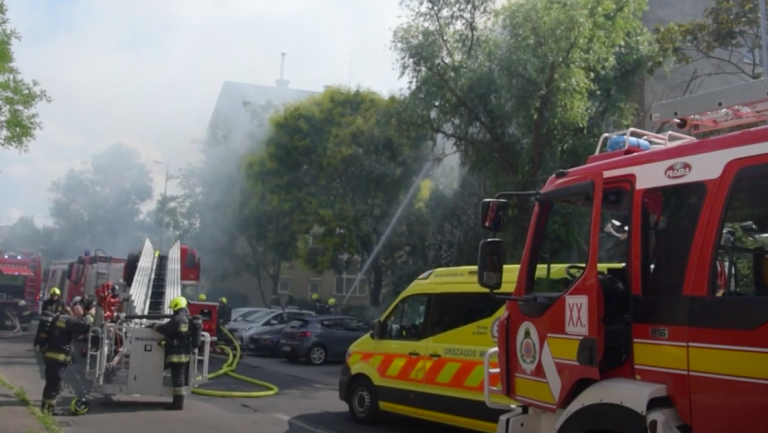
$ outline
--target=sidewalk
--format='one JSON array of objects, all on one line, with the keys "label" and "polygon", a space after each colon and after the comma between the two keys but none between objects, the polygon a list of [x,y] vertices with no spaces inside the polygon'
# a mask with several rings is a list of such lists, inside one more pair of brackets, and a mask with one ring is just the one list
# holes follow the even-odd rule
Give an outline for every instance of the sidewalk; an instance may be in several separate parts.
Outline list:
[{"label": "sidewalk", "polygon": [[11,390],[0,384],[0,421],[0,433],[44,433],[46,430],[30,412],[24,404],[18,400]]}]

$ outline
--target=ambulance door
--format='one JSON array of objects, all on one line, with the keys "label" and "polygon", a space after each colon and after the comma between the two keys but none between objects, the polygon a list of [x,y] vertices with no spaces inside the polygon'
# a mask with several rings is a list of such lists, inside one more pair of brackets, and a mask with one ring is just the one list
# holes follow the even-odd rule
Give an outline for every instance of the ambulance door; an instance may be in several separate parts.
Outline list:
[{"label": "ambulance door", "polygon": [[[765,194],[768,189],[768,155],[733,161],[725,165],[708,222],[696,270],[694,288],[702,290],[690,299],[688,357],[692,422],[693,430],[701,433],[732,431],[768,432],[768,417],[764,414],[768,409],[768,201]],[[722,263],[732,264],[726,268],[725,281],[718,282],[718,267],[723,268]]]},{"label": "ambulance door", "polygon": [[388,411],[414,416],[420,416],[420,395],[426,356],[426,339],[428,330],[427,313],[432,301],[432,290],[415,293],[401,298],[382,321],[382,339],[376,340],[375,352],[370,362],[374,365],[379,376],[377,391],[381,409]]},{"label": "ambulance door", "polygon": [[488,292],[443,292],[435,291],[431,316],[430,336],[427,340],[424,385],[425,396],[421,402],[426,414],[432,414],[433,419],[467,428],[492,430],[503,412],[486,407],[483,397],[483,359],[487,350],[495,346],[492,333],[494,319],[500,316],[505,301],[489,296]]},{"label": "ambulance door", "polygon": [[508,305],[508,343],[505,355],[513,367],[506,378],[508,389],[512,390],[514,400],[550,411],[556,409],[580,379],[598,380],[600,376],[599,364],[604,350],[603,327],[600,318],[603,311],[601,288],[598,279],[599,234],[601,229],[602,172],[567,179],[548,186],[538,198],[515,294],[524,297],[524,301]]}]

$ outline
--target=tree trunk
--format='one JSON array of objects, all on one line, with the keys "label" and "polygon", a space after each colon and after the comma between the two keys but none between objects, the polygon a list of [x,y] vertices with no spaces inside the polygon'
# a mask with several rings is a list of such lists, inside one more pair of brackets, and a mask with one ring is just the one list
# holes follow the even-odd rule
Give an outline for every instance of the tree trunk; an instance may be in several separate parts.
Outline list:
[{"label": "tree trunk", "polygon": [[371,267],[373,275],[373,284],[371,288],[369,293],[370,299],[370,303],[371,307],[379,307],[380,305],[382,286],[383,288],[383,271],[381,261],[377,255],[373,260],[374,260]]},{"label": "tree trunk", "polygon": [[259,292],[259,294],[264,306],[267,307],[269,306],[269,302],[268,302],[266,294],[264,290],[263,283],[263,278],[261,272],[258,272],[256,276],[257,276],[257,285]]}]

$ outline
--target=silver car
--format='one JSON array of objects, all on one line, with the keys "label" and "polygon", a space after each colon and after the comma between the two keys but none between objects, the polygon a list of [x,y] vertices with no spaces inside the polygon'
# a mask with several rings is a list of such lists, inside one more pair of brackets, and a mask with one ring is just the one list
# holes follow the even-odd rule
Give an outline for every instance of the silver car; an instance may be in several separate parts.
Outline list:
[{"label": "silver car", "polygon": [[313,312],[304,310],[276,308],[255,313],[245,317],[243,321],[235,323],[231,323],[233,329],[228,328],[238,340],[239,344],[243,345],[247,343],[251,335],[261,332],[266,332],[267,330],[285,326],[288,323],[295,319],[302,318],[314,315]]}]

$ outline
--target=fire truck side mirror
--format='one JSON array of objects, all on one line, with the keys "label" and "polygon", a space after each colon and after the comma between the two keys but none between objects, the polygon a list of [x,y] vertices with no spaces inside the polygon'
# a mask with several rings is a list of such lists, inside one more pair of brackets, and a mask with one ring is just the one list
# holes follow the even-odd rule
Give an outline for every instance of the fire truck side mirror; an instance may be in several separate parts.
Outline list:
[{"label": "fire truck side mirror", "polygon": [[503,231],[505,227],[507,218],[509,214],[510,205],[507,200],[497,199],[486,199],[481,202],[481,227],[485,230],[490,231],[494,233],[498,233]]},{"label": "fire truck side mirror", "polygon": [[370,334],[372,338],[372,339],[377,340],[381,339],[381,322],[378,318],[371,323],[371,327]]},{"label": "fire truck side mirror", "polygon": [[506,253],[502,239],[485,239],[480,242],[478,258],[478,285],[491,291],[496,291],[502,288],[503,267],[506,259]]}]

